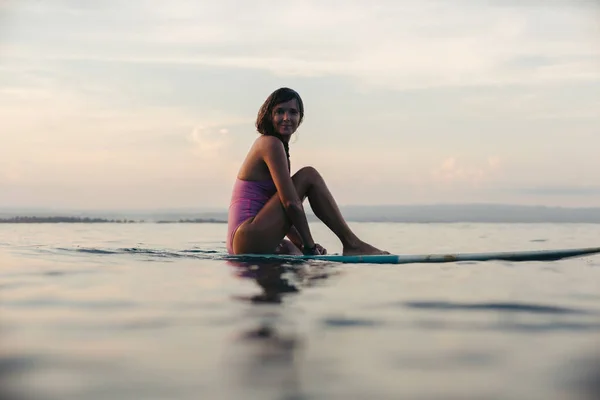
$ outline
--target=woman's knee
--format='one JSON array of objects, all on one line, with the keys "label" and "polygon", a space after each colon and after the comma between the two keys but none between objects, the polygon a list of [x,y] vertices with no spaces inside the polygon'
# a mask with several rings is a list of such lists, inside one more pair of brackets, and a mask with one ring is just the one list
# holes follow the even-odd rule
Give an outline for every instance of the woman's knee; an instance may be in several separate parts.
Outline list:
[{"label": "woman's knee", "polygon": [[311,184],[317,182],[322,181],[322,178],[320,174],[314,167],[310,166],[306,166],[297,171],[295,175],[299,179],[303,181]]}]

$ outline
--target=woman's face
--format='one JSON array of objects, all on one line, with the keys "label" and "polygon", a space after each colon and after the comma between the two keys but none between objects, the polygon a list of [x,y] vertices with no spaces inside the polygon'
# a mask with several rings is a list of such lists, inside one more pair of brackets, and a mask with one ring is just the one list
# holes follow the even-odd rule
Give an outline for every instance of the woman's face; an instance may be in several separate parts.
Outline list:
[{"label": "woman's face", "polygon": [[273,108],[272,119],[273,127],[276,133],[285,136],[292,135],[296,130],[299,124],[300,114],[297,99],[293,99],[287,102],[278,104]]}]

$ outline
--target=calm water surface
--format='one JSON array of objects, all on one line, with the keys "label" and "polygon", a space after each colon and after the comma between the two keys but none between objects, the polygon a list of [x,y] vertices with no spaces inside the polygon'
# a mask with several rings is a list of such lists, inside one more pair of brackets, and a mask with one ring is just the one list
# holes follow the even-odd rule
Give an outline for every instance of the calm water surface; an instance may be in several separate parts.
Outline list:
[{"label": "calm water surface", "polygon": [[[333,265],[319,262],[293,265],[246,265],[223,261],[225,224],[140,224],[0,224],[0,399],[492,399],[598,399],[600,391],[600,256],[549,262],[509,263],[505,262],[393,265]],[[529,250],[600,246],[600,224],[361,224],[351,225],[365,240],[396,254]],[[332,252],[342,251],[335,237],[319,224],[313,224],[314,237]]]}]

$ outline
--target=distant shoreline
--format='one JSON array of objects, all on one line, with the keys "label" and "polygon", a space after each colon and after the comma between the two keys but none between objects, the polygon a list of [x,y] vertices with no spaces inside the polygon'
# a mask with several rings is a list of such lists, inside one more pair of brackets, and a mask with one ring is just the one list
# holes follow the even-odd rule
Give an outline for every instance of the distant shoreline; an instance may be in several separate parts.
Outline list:
[{"label": "distant shoreline", "polygon": [[[52,216],[47,217],[25,216],[18,216],[7,218],[0,218],[0,224],[102,224],[227,224],[227,220],[215,218],[197,218],[148,220],[144,219],[114,218],[80,217],[74,217]],[[361,223],[383,223],[426,224],[454,224],[458,223],[477,224],[481,223],[492,224],[563,224],[567,223],[580,224],[600,224],[599,220],[574,220],[538,219],[526,220],[505,218],[473,219],[468,218],[458,219],[396,218],[391,219],[366,217],[367,218],[351,218],[347,219],[348,222]],[[309,222],[319,221],[314,215],[307,215]]]},{"label": "distant shoreline", "polygon": [[15,216],[17,217],[5,218],[1,218],[0,223],[9,224],[36,223],[117,223],[121,224],[146,223],[158,223],[162,224],[173,223],[227,223],[227,221],[212,218],[206,219],[199,218],[195,219],[162,220],[156,221],[136,220],[124,218],[120,219],[111,219],[88,217],[65,217],[61,216],[51,217],[21,216]]},{"label": "distant shoreline", "polygon": [[[439,204],[437,205],[341,206],[342,215],[349,222],[390,223],[571,223],[600,224],[600,207],[580,208],[549,207],[543,206],[522,206],[495,204]],[[228,214],[227,209],[217,210],[189,209],[125,210],[59,210],[0,208],[0,223],[150,223],[212,223],[227,224]],[[318,221],[307,205],[305,209],[310,222]]]}]

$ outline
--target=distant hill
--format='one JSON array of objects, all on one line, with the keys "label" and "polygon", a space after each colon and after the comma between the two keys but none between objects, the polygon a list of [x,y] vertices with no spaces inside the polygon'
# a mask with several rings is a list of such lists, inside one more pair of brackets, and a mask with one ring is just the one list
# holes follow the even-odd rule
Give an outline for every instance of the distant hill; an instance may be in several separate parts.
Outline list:
[{"label": "distant hill", "polygon": [[[439,205],[416,205],[344,206],[340,207],[344,216],[350,221],[357,222],[394,222],[427,223],[473,222],[502,223],[600,223],[600,208],[574,208],[488,204],[441,204]],[[125,210],[121,211],[86,210],[52,210],[30,209],[0,209],[0,219],[8,219],[16,217],[62,217],[95,218],[111,220],[127,220],[151,222],[221,222],[227,220],[227,210],[217,210],[169,209],[146,211]],[[310,207],[307,203],[305,206],[311,220],[317,220],[311,213]]]},{"label": "distant hill", "polygon": [[500,223],[540,223],[544,222],[561,223],[600,223],[600,208],[570,208],[535,206],[503,205],[490,204],[458,204],[454,205],[394,205],[373,207],[367,206],[351,206],[341,207],[343,213],[348,216],[348,220],[368,222],[418,222],[423,223],[446,222],[477,222]]},{"label": "distant hill", "polygon": [[[11,217],[0,217],[0,224],[12,224],[35,223],[82,223],[86,224],[93,223],[142,223],[147,222],[143,219],[139,220],[134,220],[125,218],[121,219],[111,219],[92,217],[55,216],[15,216]],[[227,221],[223,219],[203,218],[192,218],[194,219],[153,220],[148,222],[155,223],[226,223]]]}]

